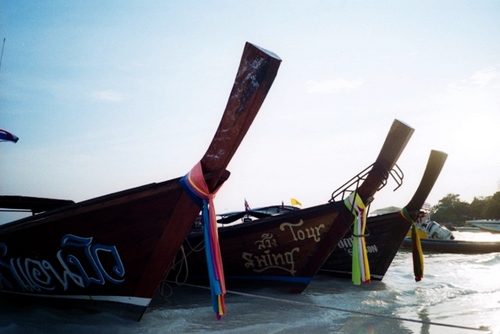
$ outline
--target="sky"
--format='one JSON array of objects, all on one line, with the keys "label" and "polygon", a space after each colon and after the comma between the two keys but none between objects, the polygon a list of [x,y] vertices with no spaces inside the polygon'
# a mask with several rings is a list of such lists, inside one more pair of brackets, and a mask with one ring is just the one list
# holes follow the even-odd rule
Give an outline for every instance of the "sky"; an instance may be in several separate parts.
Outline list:
[{"label": "sky", "polygon": [[245,198],[251,207],[289,203],[293,197],[307,207],[326,203],[335,189],[375,161],[394,118],[416,129],[398,163],[404,174],[403,184],[398,190],[393,179],[377,193],[370,209],[406,205],[419,184],[431,150],[445,151],[449,157],[427,201],[431,206],[450,193],[469,203],[476,197],[488,197],[500,190],[500,1],[200,1],[16,1],[0,0],[0,35],[5,41],[0,71],[0,127],[20,137],[18,143],[0,142],[0,194],[70,199],[79,201],[153,182],[159,182],[184,175],[202,158],[217,128],[232,87],[245,42],[250,42],[276,53],[282,60],[278,75],[260,111],[228,168],[232,175],[215,197],[217,212],[243,210]]}]

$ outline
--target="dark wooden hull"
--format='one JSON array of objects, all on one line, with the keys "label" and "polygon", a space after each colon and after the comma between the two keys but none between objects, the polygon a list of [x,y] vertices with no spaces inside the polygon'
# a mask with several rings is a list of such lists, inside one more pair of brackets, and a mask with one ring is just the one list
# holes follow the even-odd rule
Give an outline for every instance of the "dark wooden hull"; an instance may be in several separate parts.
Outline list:
[{"label": "dark wooden hull", "polygon": [[[220,246],[224,268],[226,284],[229,289],[234,288],[241,284],[248,285],[276,285],[293,292],[300,292],[305,289],[319,268],[314,259],[320,255],[322,245],[338,243],[343,234],[334,232],[351,224],[353,217],[348,211],[343,211],[344,205],[341,201],[322,205],[281,215],[265,218],[229,227],[218,228]],[[183,280],[186,274],[189,281],[193,283],[207,283],[207,270],[202,232],[190,233],[183,246],[183,252],[179,253],[176,263],[169,274],[168,280]],[[339,218],[341,211],[344,216]]]},{"label": "dark wooden hull", "polygon": [[[230,227],[219,228],[219,238],[225,275],[228,288],[235,287],[239,284],[252,285],[277,285],[292,292],[300,292],[305,289],[314,276],[319,270],[335,247],[348,231],[353,223],[354,217],[342,200],[331,199],[330,203],[301,210],[289,212]],[[396,119],[392,126],[376,161],[366,174],[360,173],[347,183],[348,187],[354,185],[354,189],[349,189],[358,193],[364,203],[369,203],[374,195],[385,181],[411,136],[414,130]],[[190,281],[206,280],[207,272],[203,249],[203,238],[201,234],[190,234],[184,244],[183,249],[169,275],[169,279],[175,281],[186,279]],[[187,263],[186,278],[182,275],[180,263]],[[345,195],[346,191],[340,193]]]},{"label": "dark wooden hull", "polygon": [[[473,241],[453,240],[425,239],[421,239],[421,245],[424,253],[444,253],[467,254],[482,254],[500,252],[500,242],[496,242],[492,241],[488,242]],[[404,238],[400,248],[403,250],[412,250],[412,242],[410,238]]]},{"label": "dark wooden hull", "polygon": [[[126,315],[139,320],[152,298],[201,210],[181,187],[180,178],[161,183],[148,185],[73,204],[0,226],[0,291],[11,296],[26,297],[40,297],[70,305],[86,301],[93,308],[108,306],[107,310],[116,311],[118,307],[126,310]],[[221,121],[210,146],[200,161],[208,189],[214,192],[228,177],[227,166],[257,114],[275,78],[281,60],[273,54],[246,42],[233,87]],[[13,207],[24,207],[27,201],[13,203]],[[32,209],[35,213],[43,203],[45,210],[47,203],[42,202]]]},{"label": "dark wooden hull", "polygon": [[[392,262],[412,223],[403,216],[401,212],[395,212],[376,216],[368,217],[366,225],[366,233],[368,234],[365,239],[370,270],[371,278],[375,280],[382,280],[389,267]],[[433,187],[442,169],[447,157],[446,153],[432,150],[424,174],[418,187],[413,197],[406,206],[407,213],[412,220],[416,221],[421,208]],[[336,277],[349,278],[352,276],[352,233],[350,230],[339,243],[327,260],[321,269],[321,273],[329,274]]]},{"label": "dark wooden hull", "polygon": [[190,222],[195,220],[199,210],[192,201],[184,201],[185,220],[177,221],[170,220],[180,199],[186,196],[179,184],[179,178],[167,182],[149,185],[97,198],[56,210],[23,219],[14,223],[0,226],[0,279],[2,292],[37,297],[46,297],[65,300],[70,299],[107,303],[111,302],[122,304],[136,313],[134,318],[138,318],[149,304],[159,280],[153,285],[146,276],[160,277],[168,270],[168,264],[163,264],[156,267],[157,272],[148,271],[148,266],[161,241],[162,235],[167,233],[174,248],[163,258],[168,262],[169,255],[172,259],[189,230]]},{"label": "dark wooden hull", "polygon": [[[411,226],[410,222],[402,217],[400,213],[394,213],[367,218],[367,222],[366,233],[369,234],[365,239],[371,276],[372,280],[382,280],[394,258],[402,242]],[[335,277],[348,278],[352,277],[352,233],[348,232],[345,236],[338,244],[321,269],[321,273],[325,274],[329,274]]]}]

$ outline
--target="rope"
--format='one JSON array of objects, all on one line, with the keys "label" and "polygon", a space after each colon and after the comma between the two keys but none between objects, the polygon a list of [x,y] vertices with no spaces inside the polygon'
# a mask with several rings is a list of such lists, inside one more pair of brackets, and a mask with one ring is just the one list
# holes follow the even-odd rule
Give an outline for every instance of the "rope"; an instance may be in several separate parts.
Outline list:
[{"label": "rope", "polygon": [[[168,282],[172,282],[178,285],[185,285],[189,277],[189,265],[188,258],[191,253],[195,253],[203,251],[205,249],[203,240],[198,243],[194,248],[186,237],[185,242],[186,246],[190,249],[186,252],[184,245],[181,245],[180,250],[171,266],[164,276],[161,283],[159,290],[160,296],[166,301],[172,294],[171,288],[168,284]],[[174,281],[169,280],[169,276],[172,271],[177,271]],[[165,294],[163,291],[166,285],[170,290],[168,294]],[[182,268],[185,268],[185,274],[183,278],[179,279],[180,276],[183,271]],[[177,259],[180,252],[180,259]]]},{"label": "rope", "polygon": [[[347,313],[386,319],[416,323],[424,325],[429,325],[452,328],[476,331],[487,332],[490,330],[482,325],[480,328],[475,327],[456,325],[449,324],[438,322],[420,320],[409,318],[393,316],[368,312],[345,309],[337,307],[313,304],[313,303],[304,302],[268,296],[259,295],[229,290],[225,291],[230,294],[256,298],[278,302],[282,302],[302,306],[306,306],[337,311]],[[203,286],[188,284],[184,286],[209,290],[209,288]]]},{"label": "rope", "polygon": [[[168,301],[168,298],[173,295],[173,290],[168,283],[167,277],[170,273],[172,269],[176,269],[176,268],[179,263],[179,268],[177,273],[175,277],[175,281],[178,285],[182,284],[186,284],[189,270],[186,256],[183,245],[181,245],[180,250],[182,255],[180,260],[172,264],[167,272],[166,272],[158,289],[158,291],[163,300]],[[179,275],[181,274],[183,265],[183,263],[186,269],[186,274],[183,281],[179,283]],[[168,288],[168,293],[165,293],[166,288]]]}]

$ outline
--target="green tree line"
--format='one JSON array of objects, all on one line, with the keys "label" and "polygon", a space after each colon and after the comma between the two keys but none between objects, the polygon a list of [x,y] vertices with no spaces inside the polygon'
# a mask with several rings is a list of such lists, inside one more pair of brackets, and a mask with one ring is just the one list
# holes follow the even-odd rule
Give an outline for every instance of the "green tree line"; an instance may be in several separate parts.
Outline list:
[{"label": "green tree line", "polygon": [[500,190],[493,195],[486,197],[475,197],[471,203],[461,201],[458,194],[449,194],[442,198],[436,205],[431,208],[431,219],[442,224],[451,223],[457,226],[463,226],[467,220],[480,219],[500,219]]}]

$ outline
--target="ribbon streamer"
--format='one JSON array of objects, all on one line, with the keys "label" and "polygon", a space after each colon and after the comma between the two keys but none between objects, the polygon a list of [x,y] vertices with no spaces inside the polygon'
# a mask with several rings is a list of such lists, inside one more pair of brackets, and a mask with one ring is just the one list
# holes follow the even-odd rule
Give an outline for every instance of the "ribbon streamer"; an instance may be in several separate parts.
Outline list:
[{"label": "ribbon streamer", "polygon": [[190,172],[181,179],[180,183],[183,188],[198,206],[201,208],[204,233],[205,249],[211,293],[212,302],[212,306],[218,321],[226,312],[224,297],[226,292],[223,267],[220,249],[214,203],[214,198],[218,189],[211,193],[204,178],[201,163],[200,161]]},{"label": "ribbon streamer", "polygon": [[403,208],[400,213],[406,220],[412,223],[411,231],[412,243],[412,250],[413,266],[415,281],[418,282],[422,280],[424,271],[424,266],[423,253],[421,245],[420,237],[418,233],[418,229],[416,224],[411,217],[408,212],[406,208]]},{"label": "ribbon streamer", "polygon": [[355,217],[352,236],[353,242],[352,267],[352,280],[355,285],[359,285],[362,283],[370,283],[370,271],[364,234],[365,234],[366,222],[366,206],[359,195],[355,191],[343,202]]}]

